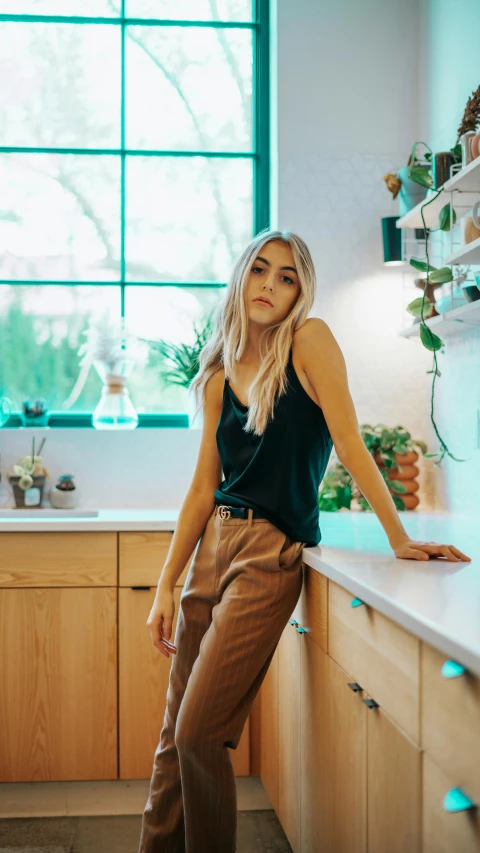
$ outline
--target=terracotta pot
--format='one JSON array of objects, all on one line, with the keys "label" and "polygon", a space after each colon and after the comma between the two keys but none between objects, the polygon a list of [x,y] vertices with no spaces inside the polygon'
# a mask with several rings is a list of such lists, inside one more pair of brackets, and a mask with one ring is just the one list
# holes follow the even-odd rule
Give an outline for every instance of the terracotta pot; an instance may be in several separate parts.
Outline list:
[{"label": "terracotta pot", "polygon": [[[419,473],[419,469],[414,463],[419,459],[419,454],[415,451],[411,451],[405,454],[400,454],[395,452],[395,458],[401,470],[397,466],[388,469],[388,475],[390,479],[394,479],[402,482],[407,491],[401,494],[393,489],[390,490],[403,500],[406,509],[411,510],[415,508],[421,502],[416,494],[419,488],[419,484],[416,478]],[[374,457],[379,468],[384,468],[385,466],[381,456],[377,453]]]},{"label": "terracotta pot", "polygon": [[472,136],[471,149],[472,159],[476,159],[480,154],[480,134],[478,131],[473,138]]}]

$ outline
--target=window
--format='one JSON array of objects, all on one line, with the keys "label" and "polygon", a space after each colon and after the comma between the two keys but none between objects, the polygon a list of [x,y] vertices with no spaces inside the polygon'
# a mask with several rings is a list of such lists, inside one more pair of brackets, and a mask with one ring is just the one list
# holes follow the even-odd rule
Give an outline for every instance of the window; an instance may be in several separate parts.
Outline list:
[{"label": "window", "polygon": [[[194,343],[194,323],[201,324],[216,304],[236,256],[253,234],[268,225],[268,115],[268,0],[116,0],[0,0],[0,396],[8,396],[17,412],[25,398],[45,397],[53,425],[90,424],[90,415],[98,402],[102,384],[94,368],[80,383],[78,350],[90,321],[105,312],[125,319],[127,329],[142,338]],[[159,354],[149,349],[141,368],[130,375],[128,389],[142,424],[175,423],[172,414],[185,412],[186,390],[159,380]]]}]

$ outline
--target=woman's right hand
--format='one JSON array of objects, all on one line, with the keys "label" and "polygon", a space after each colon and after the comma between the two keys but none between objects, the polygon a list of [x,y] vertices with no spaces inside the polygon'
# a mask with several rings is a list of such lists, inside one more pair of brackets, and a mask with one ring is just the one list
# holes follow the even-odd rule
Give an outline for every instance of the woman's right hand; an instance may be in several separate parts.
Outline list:
[{"label": "woman's right hand", "polygon": [[177,650],[175,646],[170,641],[175,610],[174,596],[171,590],[160,587],[157,591],[153,605],[146,623],[149,628],[153,643],[163,655],[169,658],[171,653],[176,654]]}]

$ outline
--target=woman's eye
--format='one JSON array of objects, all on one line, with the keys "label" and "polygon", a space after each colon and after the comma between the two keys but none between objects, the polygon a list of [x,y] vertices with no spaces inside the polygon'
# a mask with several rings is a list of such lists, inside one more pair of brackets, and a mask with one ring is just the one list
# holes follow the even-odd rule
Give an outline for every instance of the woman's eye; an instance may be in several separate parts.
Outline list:
[{"label": "woman's eye", "polygon": [[293,280],[287,276],[282,277],[285,279],[287,279],[288,282],[293,284]]}]

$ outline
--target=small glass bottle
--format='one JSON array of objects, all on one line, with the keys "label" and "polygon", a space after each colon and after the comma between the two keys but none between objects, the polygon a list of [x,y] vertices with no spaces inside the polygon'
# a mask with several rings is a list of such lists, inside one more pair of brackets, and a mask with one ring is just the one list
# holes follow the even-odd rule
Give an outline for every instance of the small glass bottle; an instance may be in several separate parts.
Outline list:
[{"label": "small glass bottle", "polygon": [[125,375],[106,374],[100,400],[93,414],[92,419],[93,426],[97,429],[136,429],[139,419],[135,409],[131,401],[126,384],[127,379]]}]

